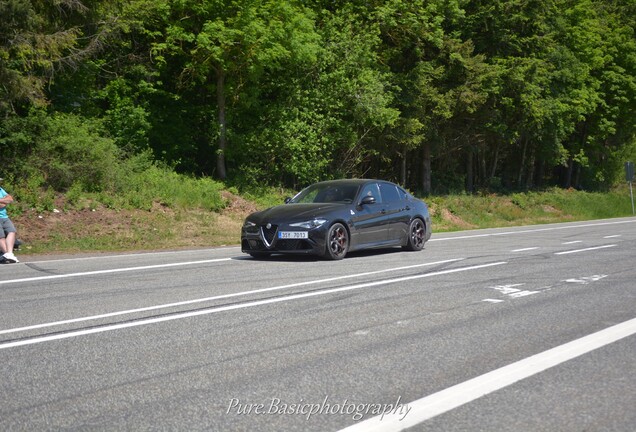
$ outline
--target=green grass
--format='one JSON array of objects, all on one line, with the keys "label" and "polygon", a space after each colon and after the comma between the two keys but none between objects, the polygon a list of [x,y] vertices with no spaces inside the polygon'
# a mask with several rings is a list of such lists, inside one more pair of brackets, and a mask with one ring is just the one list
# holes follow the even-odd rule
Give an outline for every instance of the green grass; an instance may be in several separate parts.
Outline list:
[{"label": "green grass", "polygon": [[520,193],[505,195],[486,194],[482,195],[457,195],[432,197],[425,200],[430,204],[433,220],[433,227],[436,232],[453,231],[470,228],[488,228],[520,225],[549,223],[619,217],[632,215],[631,203],[628,188],[622,187],[609,192],[587,192],[554,188],[549,191]]}]

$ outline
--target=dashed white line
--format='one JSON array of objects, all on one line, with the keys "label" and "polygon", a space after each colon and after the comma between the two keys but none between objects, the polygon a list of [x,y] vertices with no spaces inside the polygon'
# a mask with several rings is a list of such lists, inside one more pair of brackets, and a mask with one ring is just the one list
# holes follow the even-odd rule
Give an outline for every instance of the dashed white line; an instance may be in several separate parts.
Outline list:
[{"label": "dashed white line", "polygon": [[521,252],[533,250],[540,249],[539,247],[527,247],[529,248],[524,248],[512,250],[511,252]]},{"label": "dashed white line", "polygon": [[582,249],[574,250],[559,252],[555,253],[555,255],[563,255],[577,253],[595,250],[598,250],[608,248],[615,247],[618,245],[615,244],[611,245],[607,245],[595,247],[586,248]]},{"label": "dashed white line", "polygon": [[504,302],[504,300],[498,299],[484,299],[481,301],[485,302],[494,303],[499,303]]},{"label": "dashed white line", "polygon": [[582,243],[582,240],[575,240],[577,241],[572,241],[561,243],[563,245],[568,245],[573,244]]},{"label": "dashed white line", "polygon": [[553,367],[597,349],[630,336],[636,334],[636,318],[592,334],[532,356],[422,398],[405,404],[410,408],[409,412],[406,416],[402,413],[392,412],[368,419],[341,430],[340,432],[387,432],[400,431],[417,425],[425,421],[475,400]]},{"label": "dashed white line", "polygon": [[606,239],[613,238],[621,237],[623,235],[618,234],[620,235],[611,235],[605,236],[602,238]]}]

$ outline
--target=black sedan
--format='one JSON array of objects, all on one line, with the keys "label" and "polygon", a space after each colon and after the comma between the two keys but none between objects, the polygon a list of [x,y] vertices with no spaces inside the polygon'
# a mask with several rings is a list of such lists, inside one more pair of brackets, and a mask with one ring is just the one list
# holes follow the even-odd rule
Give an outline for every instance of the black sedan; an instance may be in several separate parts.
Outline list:
[{"label": "black sedan", "polygon": [[362,249],[400,246],[407,250],[416,251],[422,250],[425,243],[431,236],[431,223],[427,205],[396,185],[387,181],[354,179],[319,182],[304,189],[284,204],[251,214],[246,219],[242,228],[241,243],[242,251],[258,258],[266,257],[274,253],[289,254],[313,254],[336,260],[344,258],[348,252]]}]

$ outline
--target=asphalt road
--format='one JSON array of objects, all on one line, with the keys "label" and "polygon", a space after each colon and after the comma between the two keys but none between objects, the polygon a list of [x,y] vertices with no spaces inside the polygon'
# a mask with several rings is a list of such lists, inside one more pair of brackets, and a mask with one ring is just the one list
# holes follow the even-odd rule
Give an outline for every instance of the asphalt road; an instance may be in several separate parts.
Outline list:
[{"label": "asphalt road", "polygon": [[21,264],[0,266],[0,431],[86,430],[283,431],[398,430],[407,427],[420,431],[635,431],[636,422],[636,218],[606,220],[433,235],[423,252],[403,252],[399,249],[353,254],[338,263],[309,258],[277,257],[265,261],[253,260],[235,247],[204,250],[38,260],[24,256]]}]

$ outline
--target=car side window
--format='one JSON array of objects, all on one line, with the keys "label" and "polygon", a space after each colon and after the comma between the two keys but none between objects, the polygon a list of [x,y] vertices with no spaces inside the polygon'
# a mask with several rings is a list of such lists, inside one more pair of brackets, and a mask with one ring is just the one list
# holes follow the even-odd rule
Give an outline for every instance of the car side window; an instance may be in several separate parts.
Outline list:
[{"label": "car side window", "polygon": [[400,201],[400,194],[399,194],[396,186],[392,184],[384,183],[380,183],[380,191],[384,202],[386,203]]},{"label": "car side window", "polygon": [[361,192],[360,199],[360,200],[367,196],[372,196],[376,199],[376,203],[381,203],[382,201],[378,186],[376,183],[371,183],[373,184],[368,184],[364,186]]}]

